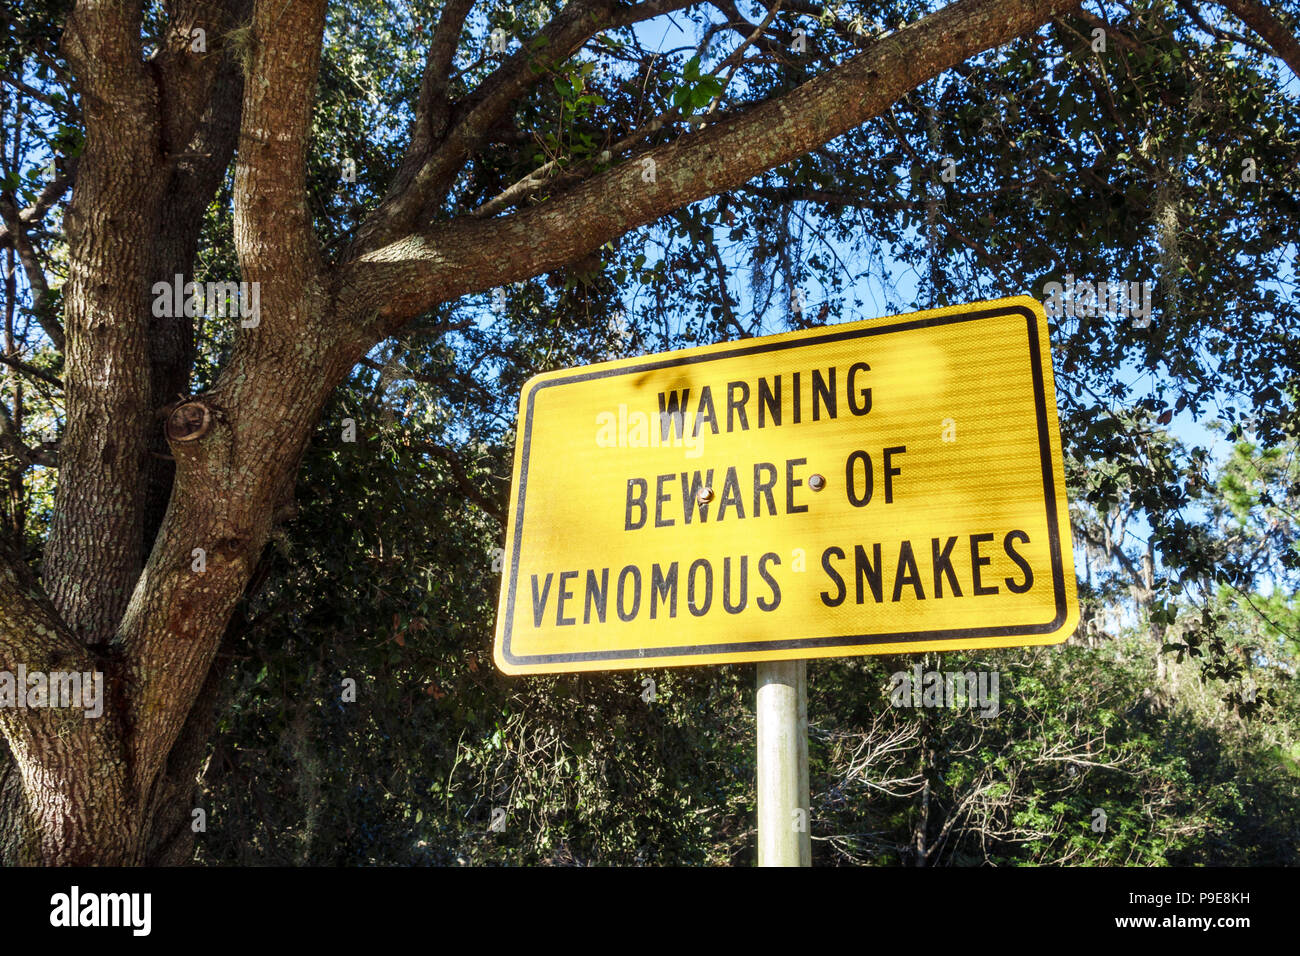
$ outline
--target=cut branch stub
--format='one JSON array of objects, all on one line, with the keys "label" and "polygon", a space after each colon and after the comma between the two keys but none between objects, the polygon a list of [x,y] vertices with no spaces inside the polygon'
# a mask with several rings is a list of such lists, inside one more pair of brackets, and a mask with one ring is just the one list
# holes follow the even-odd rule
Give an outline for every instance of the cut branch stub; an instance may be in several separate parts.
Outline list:
[{"label": "cut branch stub", "polygon": [[211,413],[208,407],[200,402],[190,401],[182,404],[173,409],[167,419],[165,429],[167,439],[171,442],[187,442],[199,439],[209,431],[211,424]]}]

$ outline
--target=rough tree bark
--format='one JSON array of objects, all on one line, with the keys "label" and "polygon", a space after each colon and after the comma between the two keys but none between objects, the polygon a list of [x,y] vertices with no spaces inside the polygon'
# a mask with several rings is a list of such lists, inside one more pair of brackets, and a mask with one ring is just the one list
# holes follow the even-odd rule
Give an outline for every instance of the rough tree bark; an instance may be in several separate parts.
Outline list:
[{"label": "rough tree bark", "polygon": [[[11,551],[0,551],[0,669],[103,670],[109,690],[103,716],[94,720],[52,709],[0,711],[0,726],[12,759],[0,758],[0,855],[7,861],[51,864],[181,862],[187,854],[184,821],[210,723],[214,657],[282,506],[291,501],[301,455],[332,391],[376,344],[436,304],[573,263],[616,236],[797,157],[880,113],[917,85],[970,57],[1026,33],[1077,5],[1077,0],[961,0],[864,47],[860,54],[788,93],[637,155],[519,212],[435,222],[458,172],[532,84],[600,31],[690,5],[690,0],[572,0],[543,31],[547,43],[520,49],[461,103],[448,100],[450,64],[473,0],[448,0],[430,46],[409,147],[389,192],[338,262],[324,262],[306,203],[306,157],[326,9],[326,0],[254,0],[250,20],[241,0],[179,0],[166,6],[170,24],[166,48],[146,61],[140,46],[142,0],[77,0],[62,43],[80,96],[87,138],[67,215],[70,276],[64,291],[66,429],[61,441],[57,508],[38,584]],[[152,283],[190,272],[200,216],[228,166],[236,141],[235,240],[244,280],[261,284],[261,323],[239,332],[230,358],[212,390],[174,412],[179,427],[165,447],[159,413],[190,381],[193,331],[184,319],[153,319],[148,295]],[[247,21],[243,77],[219,39]],[[210,41],[207,56],[190,53],[190,30],[201,25]],[[208,420],[207,430],[185,435],[185,411]],[[645,157],[657,164],[656,183],[640,179]],[[206,572],[191,570],[195,547],[206,552]],[[166,447],[175,471],[149,454]]]}]

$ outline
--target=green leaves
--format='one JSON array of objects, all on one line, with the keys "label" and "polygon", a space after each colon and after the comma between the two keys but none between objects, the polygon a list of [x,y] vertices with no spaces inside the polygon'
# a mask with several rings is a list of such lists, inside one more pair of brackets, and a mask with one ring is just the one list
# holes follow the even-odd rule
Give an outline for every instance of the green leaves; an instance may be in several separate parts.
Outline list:
[{"label": "green leaves", "polygon": [[723,80],[714,76],[700,74],[700,59],[698,55],[691,58],[683,67],[682,82],[672,90],[671,103],[688,115],[702,109],[724,90]]}]

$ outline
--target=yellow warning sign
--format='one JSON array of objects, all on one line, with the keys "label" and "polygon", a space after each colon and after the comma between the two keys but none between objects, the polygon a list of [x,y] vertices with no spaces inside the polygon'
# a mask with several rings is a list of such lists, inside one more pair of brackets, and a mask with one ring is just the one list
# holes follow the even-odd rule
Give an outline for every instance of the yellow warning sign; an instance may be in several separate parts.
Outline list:
[{"label": "yellow warning sign", "polygon": [[523,388],[495,648],[498,667],[515,674],[718,663],[1058,643],[1078,624],[1077,598],[1048,333],[1042,305],[1026,296],[616,361],[538,375]]}]

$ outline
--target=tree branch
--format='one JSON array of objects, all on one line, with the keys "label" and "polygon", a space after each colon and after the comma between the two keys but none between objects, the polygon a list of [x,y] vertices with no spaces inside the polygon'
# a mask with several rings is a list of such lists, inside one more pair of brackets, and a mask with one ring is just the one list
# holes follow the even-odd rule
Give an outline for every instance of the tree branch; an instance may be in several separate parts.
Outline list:
[{"label": "tree branch", "polygon": [[[0,539],[0,670],[15,672],[21,664],[29,673],[54,673],[99,674],[99,681],[91,685],[102,691],[100,715],[61,706],[0,708],[0,727],[22,780],[29,808],[35,795],[58,796],[55,808],[45,805],[35,829],[41,860],[85,865],[107,859],[125,862],[131,860],[131,801],[123,775],[113,771],[124,761],[119,707],[112,683],[116,677],[72,635],[19,556]],[[85,767],[97,768],[95,773],[85,773]]]},{"label": "tree branch", "polygon": [[[163,205],[154,244],[150,280],[171,282],[176,274],[193,275],[195,256],[207,208],[230,167],[239,134],[243,79],[236,57],[228,51],[214,54],[215,76],[206,86],[206,102],[192,131],[191,139],[172,161],[165,190],[169,200]],[[182,314],[150,317],[148,342],[152,393],[151,408],[160,408],[179,394],[188,394],[193,367],[195,320]],[[151,456],[146,469],[145,541],[153,540],[170,496],[174,465],[164,458],[166,440],[161,428],[150,434]],[[237,0],[226,22],[243,21],[251,8],[250,0]],[[183,124],[172,120],[173,131]]]},{"label": "tree branch", "polygon": [[[518,205],[537,191],[548,187],[555,192],[560,192],[589,176],[602,163],[598,157],[574,165],[553,176],[552,173],[561,168],[560,159],[552,160],[537,168],[467,214],[475,219],[488,218],[510,207]],[[681,118],[681,107],[673,106],[614,143],[606,150],[611,160],[624,156],[637,145],[674,120]],[[701,125],[708,125],[722,118],[712,114],[696,121]]]},{"label": "tree branch", "polygon": [[[0,671],[14,672],[20,663],[30,670],[90,670],[87,652],[67,630],[62,621],[21,557],[4,538],[0,538]],[[16,713],[9,708],[2,708],[0,713]],[[9,726],[0,723],[9,737]]]},{"label": "tree branch", "polygon": [[[892,212],[905,210],[924,211],[931,204],[932,200],[914,200],[896,199],[874,200],[863,194],[836,190],[796,187],[774,187],[754,186],[743,188],[744,193],[783,202],[809,202],[826,205]],[[1044,172],[1027,179],[994,189],[961,194],[963,201],[973,201],[993,198],[1024,189],[1028,189],[1045,182],[1059,181],[1059,177]]]},{"label": "tree branch", "polygon": [[80,0],[69,14],[63,36],[63,49],[83,100],[82,107],[88,129],[98,118],[108,118],[115,112],[125,113],[124,120],[133,120],[141,106],[152,101],[154,93],[143,62],[141,47],[142,0]]},{"label": "tree branch", "polygon": [[1218,0],[1218,2],[1267,42],[1280,58],[1284,60],[1296,76],[1300,78],[1300,43],[1292,29],[1256,0]]},{"label": "tree branch", "polygon": [[0,200],[0,216],[5,222],[32,292],[31,312],[58,350],[62,352],[65,342],[63,328],[49,307],[50,293],[42,265],[20,219],[18,210],[7,200]]},{"label": "tree branch", "polygon": [[[60,478],[42,572],[47,592],[71,630],[90,644],[109,640],[142,565],[142,471],[151,426],[146,281],[161,194],[157,87],[141,53],[141,0],[79,0],[67,19],[62,41],[80,95],[86,142],[78,165],[77,184],[64,217],[71,270],[62,289],[66,332],[64,374],[67,418],[60,444]],[[103,215],[104,203],[111,203],[112,215]]]},{"label": "tree branch", "polygon": [[60,389],[64,388],[62,380],[53,374],[12,357],[0,353],[0,362],[22,373],[50,384]]},{"label": "tree branch", "polygon": [[[416,115],[416,126],[408,156],[424,156],[430,145],[444,134],[450,115],[451,104],[446,94],[450,78],[451,67],[465,21],[476,0],[449,0],[442,13],[428,52]],[[425,133],[423,141],[419,141],[421,132]]]},{"label": "tree branch", "polygon": [[6,450],[24,466],[29,467],[34,464],[49,464],[42,454],[24,445],[7,406],[4,402],[0,401],[0,449]]},{"label": "tree branch", "polygon": [[410,134],[410,140],[398,170],[380,206],[362,225],[353,241],[353,245],[361,241],[368,228],[378,229],[380,220],[387,215],[397,215],[403,197],[409,193],[435,146],[442,138],[450,121],[452,105],[447,95],[452,63],[464,22],[476,0],[448,0],[430,44]]},{"label": "tree branch", "polygon": [[235,244],[246,280],[261,283],[263,302],[278,289],[295,298],[320,272],[320,253],[307,203],[306,156],[319,70],[326,0],[256,0],[253,14],[251,75],[259,80],[245,85],[234,189]]},{"label": "tree branch", "polygon": [[[366,254],[346,269],[358,295],[378,311],[380,335],[435,303],[567,265],[630,229],[651,222],[674,209],[741,184],[831,140],[881,112],[903,94],[975,54],[1008,41],[1047,22],[1054,14],[1076,7],[1079,0],[960,0],[870,45],[862,54],[785,94],[646,152],[634,163],[625,163],[598,175],[553,200],[500,219],[436,224]],[[518,251],[507,258],[495,254],[503,247]]]},{"label": "tree branch", "polygon": [[421,220],[429,219],[450,188],[466,159],[481,147],[510,106],[551,70],[565,62],[599,31],[624,26],[690,5],[696,0],[648,0],[631,8],[619,9],[615,0],[573,0],[535,36],[525,40],[521,48],[492,73],[457,110],[446,136],[426,156],[409,150],[403,168],[407,175],[398,178],[376,211],[359,230],[348,257],[354,259],[416,228]]},{"label": "tree branch", "polygon": [[30,86],[13,75],[0,75],[0,81],[12,87],[27,96],[41,103],[64,118],[75,121],[78,117],[78,111],[68,102],[53,99],[51,95]]},{"label": "tree branch", "polygon": [[[217,76],[224,61],[226,36],[241,15],[246,15],[249,5],[245,0],[176,0],[168,5],[170,16],[162,50],[156,58],[156,69],[160,91],[162,151],[170,157],[182,152],[196,133]],[[193,50],[194,31],[202,29],[205,52]]]},{"label": "tree branch", "polygon": [[[64,168],[43,187],[41,192],[31,206],[19,211],[18,216],[19,223],[25,226],[41,221],[50,208],[61,199],[74,183],[77,159],[73,158],[66,161]],[[7,224],[0,228],[0,250],[12,244],[14,235]]]},{"label": "tree branch", "polygon": [[1253,38],[1209,24],[1190,0],[1176,0],[1178,5],[1193,21],[1201,30],[1217,39],[1240,44],[1266,56],[1274,55],[1272,51],[1264,44]]}]

